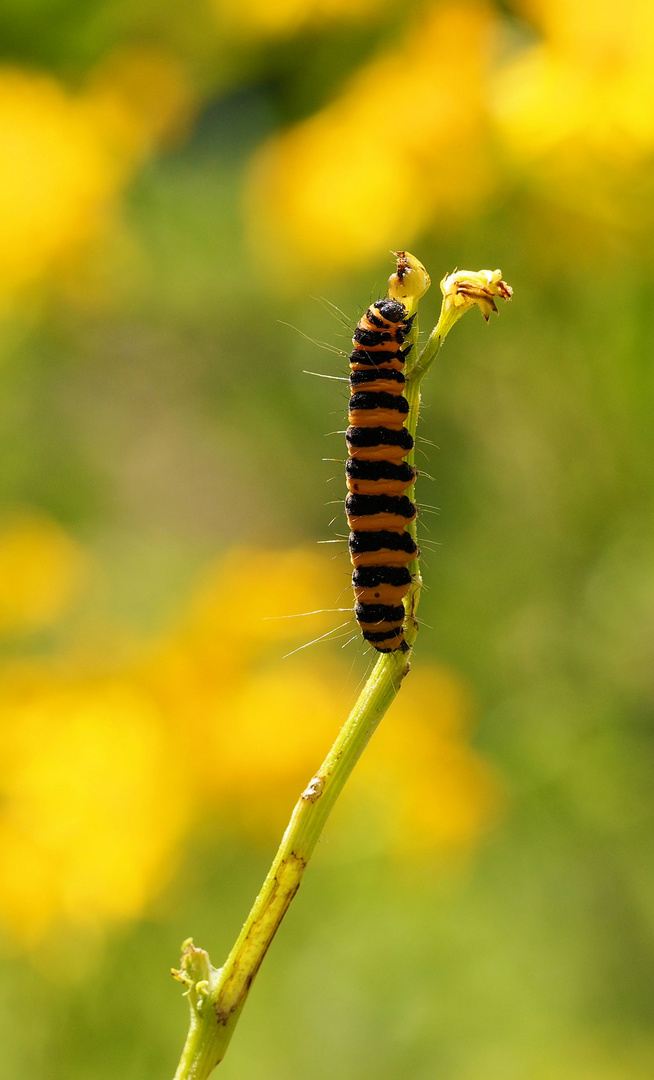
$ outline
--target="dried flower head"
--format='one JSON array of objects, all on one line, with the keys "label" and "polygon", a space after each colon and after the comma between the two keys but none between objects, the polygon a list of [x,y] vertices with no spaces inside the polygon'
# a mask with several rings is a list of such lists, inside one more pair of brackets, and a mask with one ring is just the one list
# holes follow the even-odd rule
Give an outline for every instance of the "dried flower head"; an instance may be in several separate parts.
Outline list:
[{"label": "dried flower head", "polygon": [[463,271],[456,271],[443,278],[440,285],[444,298],[444,311],[449,307],[454,309],[457,318],[474,305],[478,305],[487,322],[491,312],[498,313],[494,298],[499,297],[505,300],[511,300],[514,291],[502,278],[500,269],[494,271],[482,270],[477,272]]}]

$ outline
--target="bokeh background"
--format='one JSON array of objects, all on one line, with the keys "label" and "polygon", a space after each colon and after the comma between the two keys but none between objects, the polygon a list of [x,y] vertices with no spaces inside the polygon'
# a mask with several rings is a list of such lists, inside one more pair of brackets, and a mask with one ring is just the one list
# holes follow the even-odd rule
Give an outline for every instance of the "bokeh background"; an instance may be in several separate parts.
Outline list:
[{"label": "bokeh background", "polygon": [[[382,0],[5,0],[0,15],[0,943],[0,1072],[29,1080],[144,1080],[172,1076],[187,1027],[187,1007],[169,973],[188,934],[221,962],[259,886],[295,798],[328,747],[370,664],[346,611],[286,620],[275,616],[349,606],[347,561],[343,537],[341,465],[344,404],[344,385],[302,372],[344,376],[351,327],[394,268],[389,249],[410,248],[438,279],[453,268],[502,268],[516,298],[488,328],[475,311],[456,327],[425,390],[422,498],[426,585],[414,670],[330,822],[296,902],[260,974],[222,1069],[223,1080],[407,1080],[650,1080],[654,1070],[653,469],[654,9],[648,0],[617,6],[608,0],[426,0],[402,6]],[[438,284],[420,305],[423,333],[436,321]],[[287,657],[287,653],[339,626],[332,638]]]}]

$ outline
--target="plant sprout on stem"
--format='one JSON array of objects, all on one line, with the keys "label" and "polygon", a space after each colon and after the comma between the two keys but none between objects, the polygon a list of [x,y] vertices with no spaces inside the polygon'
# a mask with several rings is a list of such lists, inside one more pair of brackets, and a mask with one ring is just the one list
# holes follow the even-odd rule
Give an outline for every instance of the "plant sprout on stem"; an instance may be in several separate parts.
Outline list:
[{"label": "plant sprout on stem", "polygon": [[[302,881],[305,870],[328,817],[344,785],[381,720],[398,693],[403,679],[409,670],[411,653],[419,629],[416,616],[422,581],[417,557],[410,565],[412,585],[404,601],[406,613],[405,639],[409,650],[380,653],[367,682],[322,765],[301,794],[267,876],[237,940],[223,966],[216,970],[205,951],[195,947],[190,939],[184,943],[180,970],[172,972],[185,985],[190,1007],[190,1028],[174,1080],[205,1080],[223,1058],[251,986],[273,938]],[[406,428],[415,439],[420,400],[420,385],[454,323],[472,306],[479,306],[486,320],[496,308],[495,298],[510,299],[513,291],[502,279],[500,270],[475,272],[459,271],[445,277],[441,283],[443,298],[439,321],[419,354],[417,348],[418,327],[416,318],[408,339],[414,345],[407,363],[405,395],[410,405]],[[420,262],[407,252],[397,252],[397,271],[389,278],[389,297],[403,302],[410,316],[416,312],[418,302],[430,286],[430,277]],[[415,540],[416,522],[408,526]],[[413,465],[413,450],[406,460]],[[413,487],[407,495],[414,502]]]}]

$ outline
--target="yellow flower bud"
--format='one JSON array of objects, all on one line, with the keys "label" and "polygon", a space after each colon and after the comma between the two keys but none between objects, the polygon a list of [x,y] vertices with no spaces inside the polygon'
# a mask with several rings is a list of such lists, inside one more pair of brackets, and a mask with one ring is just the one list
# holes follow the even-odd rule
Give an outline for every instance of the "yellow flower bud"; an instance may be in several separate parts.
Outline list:
[{"label": "yellow flower bud", "polygon": [[397,260],[397,270],[389,279],[389,297],[403,302],[409,311],[413,311],[417,303],[430,287],[431,279],[424,267],[416,257],[405,251],[393,252]]}]

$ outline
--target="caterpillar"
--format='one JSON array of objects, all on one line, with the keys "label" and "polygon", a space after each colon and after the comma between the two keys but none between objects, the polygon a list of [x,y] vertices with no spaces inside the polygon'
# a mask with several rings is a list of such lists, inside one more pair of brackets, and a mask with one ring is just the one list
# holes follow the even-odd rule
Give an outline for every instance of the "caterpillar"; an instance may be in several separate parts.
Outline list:
[{"label": "caterpillar", "polygon": [[402,600],[409,590],[411,581],[408,565],[418,554],[417,545],[405,527],[417,517],[416,507],[404,493],[415,482],[416,470],[403,460],[413,448],[413,439],[405,425],[409,404],[403,393],[405,384],[404,367],[411,344],[401,348],[414,320],[400,300],[380,299],[370,306],[354,331],[349,381],[351,391],[346,438],[349,456],[346,465],[347,494],[345,507],[350,532],[348,544],[353,570],[352,581],[355,597],[355,615],[365,638],[378,652],[409,651],[404,636],[405,611]]}]

